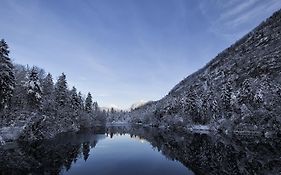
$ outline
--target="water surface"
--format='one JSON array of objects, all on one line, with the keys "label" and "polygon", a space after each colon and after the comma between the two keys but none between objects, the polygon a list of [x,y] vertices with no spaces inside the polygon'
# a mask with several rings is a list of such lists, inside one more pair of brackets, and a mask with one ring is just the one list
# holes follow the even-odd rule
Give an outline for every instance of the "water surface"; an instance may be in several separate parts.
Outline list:
[{"label": "water surface", "polygon": [[156,128],[151,128],[120,126],[121,127],[94,128],[90,130],[81,131],[77,133],[68,133],[62,134],[51,140],[45,140],[32,143],[22,143],[6,145],[5,147],[0,147],[0,174],[63,174],[70,175],[74,174],[123,175],[135,174],[146,175],[179,175],[183,174],[187,175],[192,174],[205,175],[203,174],[213,175],[224,174],[228,175],[251,174],[281,174],[281,139],[277,137],[273,138],[268,138],[251,135],[244,136],[238,135],[223,135],[215,133],[184,133],[174,132],[170,130],[163,130]]},{"label": "water surface", "polygon": [[95,147],[92,147],[87,154],[87,157],[80,158],[77,162],[73,164],[70,170],[66,171],[67,170],[62,171],[65,175],[86,174],[113,175],[119,174],[126,175],[153,175],[157,174],[166,175],[171,175],[175,174],[179,175],[194,174],[178,161],[173,161],[168,159],[157,150],[151,146],[149,142],[136,136],[131,136],[128,134],[119,135],[121,134],[114,134],[112,137],[108,136],[98,141]]}]

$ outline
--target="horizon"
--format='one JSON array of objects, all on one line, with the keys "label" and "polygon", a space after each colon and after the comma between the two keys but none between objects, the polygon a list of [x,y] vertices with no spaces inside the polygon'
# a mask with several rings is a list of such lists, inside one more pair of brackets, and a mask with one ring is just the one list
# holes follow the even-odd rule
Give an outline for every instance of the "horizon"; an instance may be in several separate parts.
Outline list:
[{"label": "horizon", "polygon": [[225,3],[219,0],[209,1],[184,1],[180,0],[174,1],[169,0],[163,1],[129,1],[125,0],[119,1],[83,1],[79,2],[71,1],[24,1],[26,2],[3,0],[0,10],[2,25],[0,32],[10,47],[10,55],[14,63],[34,65],[42,68],[53,75],[54,82],[62,72],[66,72],[69,87],[74,86],[85,94],[91,91],[94,101],[98,102],[101,107],[114,107],[120,109],[129,109],[133,103],[158,100],[163,97],[178,83],[187,76],[201,68],[219,53],[242,37],[271,15],[275,11],[280,9],[281,1],[273,0],[266,1],[258,0],[238,0]]}]

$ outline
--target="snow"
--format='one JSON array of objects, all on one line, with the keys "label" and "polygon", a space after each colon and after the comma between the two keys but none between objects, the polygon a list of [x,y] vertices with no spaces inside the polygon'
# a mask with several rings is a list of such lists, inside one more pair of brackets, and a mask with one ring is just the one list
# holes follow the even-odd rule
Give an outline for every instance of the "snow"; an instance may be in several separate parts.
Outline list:
[{"label": "snow", "polygon": [[133,104],[132,104],[130,109],[133,110],[142,106],[146,104],[148,101],[142,100],[140,100],[140,101]]},{"label": "snow", "polygon": [[190,128],[193,132],[193,130],[204,130],[202,131],[210,130],[210,127],[207,125],[194,125]]},{"label": "snow", "polygon": [[18,139],[18,138],[20,134],[23,130],[23,127],[14,127],[10,126],[12,127],[4,127],[0,128],[0,138],[1,136],[0,140],[1,142],[1,138],[3,141],[12,141]]},{"label": "snow", "polygon": [[269,138],[274,134],[268,131],[266,132],[265,132],[264,136],[267,138]]},{"label": "snow", "polygon": [[41,96],[40,94],[36,92],[36,93],[35,95],[38,100],[39,98],[40,100]]},{"label": "snow", "polygon": [[35,87],[35,82],[34,81],[30,81],[29,85],[33,90]]},{"label": "snow", "polygon": [[193,125],[187,129],[190,131],[196,133],[204,134],[208,134],[211,130],[209,126],[207,125]]},{"label": "snow", "polygon": [[105,124],[108,126],[119,126],[128,125],[128,122],[124,121],[114,121],[110,123]]},{"label": "snow", "polygon": [[5,144],[5,142],[1,136],[0,137],[0,146]]}]

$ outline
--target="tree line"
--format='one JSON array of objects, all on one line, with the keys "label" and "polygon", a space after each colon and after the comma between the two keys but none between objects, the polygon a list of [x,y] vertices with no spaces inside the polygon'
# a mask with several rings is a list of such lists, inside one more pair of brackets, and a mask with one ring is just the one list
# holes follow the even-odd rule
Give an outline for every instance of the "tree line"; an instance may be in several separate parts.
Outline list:
[{"label": "tree line", "polygon": [[9,56],[9,47],[3,38],[0,42],[0,115],[2,123],[8,123],[18,117],[23,115],[38,114],[50,117],[55,117],[54,120],[60,120],[67,119],[72,121],[69,123],[79,123],[80,126],[86,126],[93,122],[101,123],[105,121],[105,111],[100,111],[98,103],[93,101],[92,95],[90,91],[84,99],[82,93],[77,91],[75,87],[69,89],[65,73],[60,75],[55,83],[54,83],[52,75],[49,73],[46,75],[45,71],[39,67],[33,66],[32,67],[14,64]]}]

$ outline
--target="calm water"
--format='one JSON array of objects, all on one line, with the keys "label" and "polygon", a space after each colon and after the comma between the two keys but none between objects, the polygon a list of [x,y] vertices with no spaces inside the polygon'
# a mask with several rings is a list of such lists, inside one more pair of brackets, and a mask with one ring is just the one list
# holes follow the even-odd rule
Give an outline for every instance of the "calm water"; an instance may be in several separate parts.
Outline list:
[{"label": "calm water", "polygon": [[87,153],[87,158],[83,157],[83,156],[74,163],[69,171],[62,171],[62,173],[67,175],[86,174],[111,175],[121,174],[122,175],[153,175],[157,174],[166,175],[171,175],[175,174],[179,175],[194,174],[178,161],[168,160],[165,156],[151,146],[150,143],[145,140],[138,137],[132,137],[128,134],[123,135],[115,134],[112,138],[108,136],[106,137],[101,137],[105,135],[100,135],[101,140],[99,140],[95,147],[90,148],[89,153]]},{"label": "calm water", "polygon": [[85,175],[89,174],[106,175],[136,175],[166,175],[211,174],[215,175],[224,174],[281,174],[281,139],[277,138],[268,138],[253,136],[239,136],[233,135],[229,136],[214,134],[182,133],[177,133],[170,131],[164,131],[154,128],[130,127],[125,126],[119,127],[97,128],[76,133],[68,133],[60,135],[54,139],[31,143],[25,143],[11,144],[4,147],[0,148],[0,174],[61,174],[72,175],[81,174]]}]

